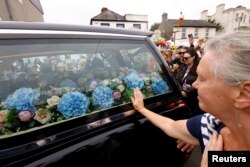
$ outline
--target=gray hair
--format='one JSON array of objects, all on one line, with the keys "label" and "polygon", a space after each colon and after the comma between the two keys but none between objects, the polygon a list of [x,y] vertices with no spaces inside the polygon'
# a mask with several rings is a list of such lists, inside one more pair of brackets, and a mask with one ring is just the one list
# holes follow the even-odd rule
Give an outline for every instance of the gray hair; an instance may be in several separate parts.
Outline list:
[{"label": "gray hair", "polygon": [[235,33],[227,34],[210,39],[206,42],[204,50],[206,52],[210,51],[216,60],[211,63],[211,70],[214,74],[216,76],[223,80],[227,83],[231,85],[236,85],[244,81],[249,80],[250,80],[250,33],[248,32],[233,32]]}]

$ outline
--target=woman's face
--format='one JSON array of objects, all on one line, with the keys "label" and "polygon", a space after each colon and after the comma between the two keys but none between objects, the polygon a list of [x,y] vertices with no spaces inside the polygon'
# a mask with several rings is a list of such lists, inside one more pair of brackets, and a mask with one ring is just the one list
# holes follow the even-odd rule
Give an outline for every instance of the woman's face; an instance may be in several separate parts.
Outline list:
[{"label": "woman's face", "polygon": [[187,65],[192,65],[194,61],[195,57],[196,56],[192,56],[188,53],[185,53],[183,56],[183,63]]},{"label": "woman's face", "polygon": [[215,56],[211,56],[212,52],[207,52],[201,60],[198,66],[197,70],[198,76],[197,80],[193,83],[193,87],[195,87],[198,91],[198,95],[199,105],[202,110],[206,112],[210,113],[218,118],[223,118],[223,114],[228,113],[233,109],[234,105],[233,96],[236,89],[236,87],[230,86],[228,85],[219,78],[214,75],[210,70],[210,66],[211,62],[216,61],[216,57]]}]

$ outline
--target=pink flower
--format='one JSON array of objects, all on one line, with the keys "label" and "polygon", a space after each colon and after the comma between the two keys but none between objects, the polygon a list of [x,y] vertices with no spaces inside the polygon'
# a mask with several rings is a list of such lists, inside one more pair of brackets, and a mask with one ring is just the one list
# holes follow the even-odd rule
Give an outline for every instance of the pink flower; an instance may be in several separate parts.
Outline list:
[{"label": "pink flower", "polygon": [[23,111],[19,112],[19,116],[18,114],[20,120],[24,122],[26,122],[30,120],[33,116],[35,114],[33,114],[29,111]]},{"label": "pink flower", "polygon": [[115,100],[120,100],[121,96],[121,93],[117,91],[113,93],[113,96]]},{"label": "pink flower", "polygon": [[148,86],[146,87],[148,92],[152,92],[152,87],[150,86]]},{"label": "pink flower", "polygon": [[96,81],[92,81],[90,85],[91,90],[92,89],[95,89],[97,86],[97,82]]},{"label": "pink flower", "polygon": [[4,128],[4,127],[3,123],[0,123],[0,130]]}]

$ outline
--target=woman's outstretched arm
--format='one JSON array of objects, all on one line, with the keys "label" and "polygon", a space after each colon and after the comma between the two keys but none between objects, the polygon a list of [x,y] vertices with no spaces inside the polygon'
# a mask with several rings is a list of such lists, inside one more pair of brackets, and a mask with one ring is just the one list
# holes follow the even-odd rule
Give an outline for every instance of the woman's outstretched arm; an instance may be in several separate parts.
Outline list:
[{"label": "woman's outstretched arm", "polygon": [[143,96],[143,95],[139,89],[140,88],[135,88],[134,91],[134,97],[131,97],[131,100],[135,109],[143,115],[151,122],[157,127],[164,131],[166,134],[172,137],[177,139],[181,139],[186,142],[190,144],[199,145],[199,143],[198,139],[197,139],[190,134],[186,126],[186,124],[187,120],[180,120],[176,121],[158,114],[153,112],[149,110],[144,107]]}]

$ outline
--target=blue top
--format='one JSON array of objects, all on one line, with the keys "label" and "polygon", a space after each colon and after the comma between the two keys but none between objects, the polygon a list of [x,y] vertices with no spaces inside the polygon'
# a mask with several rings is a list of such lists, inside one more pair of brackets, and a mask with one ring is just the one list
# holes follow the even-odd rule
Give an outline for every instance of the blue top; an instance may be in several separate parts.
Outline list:
[{"label": "blue top", "polygon": [[218,119],[208,113],[206,113],[204,114],[195,116],[187,120],[187,125],[186,125],[189,132],[191,134],[198,139],[200,144],[202,153],[204,152],[205,146],[209,140],[210,137],[212,136],[213,132],[217,132],[217,134],[219,134],[221,129],[224,127],[224,124]]}]

